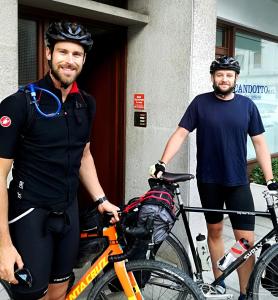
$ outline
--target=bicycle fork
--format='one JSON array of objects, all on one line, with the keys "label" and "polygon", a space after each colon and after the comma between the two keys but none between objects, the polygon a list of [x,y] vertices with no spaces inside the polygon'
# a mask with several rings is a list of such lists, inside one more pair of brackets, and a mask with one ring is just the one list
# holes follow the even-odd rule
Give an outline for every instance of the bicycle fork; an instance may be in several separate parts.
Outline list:
[{"label": "bicycle fork", "polygon": [[128,300],[143,300],[143,297],[141,293],[133,273],[131,272],[127,272],[125,264],[125,261],[114,262],[114,268],[118,278],[121,284],[125,294]]}]

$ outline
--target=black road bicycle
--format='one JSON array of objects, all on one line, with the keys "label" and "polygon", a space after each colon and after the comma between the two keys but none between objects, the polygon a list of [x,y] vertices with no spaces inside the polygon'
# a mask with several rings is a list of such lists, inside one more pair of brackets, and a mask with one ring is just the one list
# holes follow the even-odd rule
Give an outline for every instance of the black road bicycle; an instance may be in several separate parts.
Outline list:
[{"label": "black road bicycle", "polygon": [[[277,217],[275,209],[278,205],[278,191],[266,191],[262,194],[266,201],[267,207],[267,211],[254,211],[256,212],[211,209],[207,209],[199,207],[189,207],[184,205],[180,192],[179,182],[184,182],[195,178],[190,174],[177,174],[165,172],[160,179],[155,179],[155,184],[170,187],[174,192],[176,200],[176,216],[182,218],[186,232],[195,268],[193,275],[192,268],[187,252],[182,244],[174,234],[170,233],[168,237],[162,244],[157,254],[156,258],[171,262],[174,261],[176,266],[187,272],[190,276],[194,275],[194,279],[198,284],[207,299],[231,299],[234,297],[230,294],[219,294],[215,287],[233,272],[251,256],[266,246],[271,246],[259,256],[249,280],[247,291],[247,299],[250,300],[269,300],[278,297],[278,230]],[[220,277],[210,283],[205,283],[203,277],[201,264],[195,247],[188,220],[187,212],[196,212],[200,213],[209,212],[213,212],[227,214],[239,214],[261,216],[270,218],[273,228],[264,236],[226,268]],[[172,249],[168,257],[167,255],[167,248]]]}]

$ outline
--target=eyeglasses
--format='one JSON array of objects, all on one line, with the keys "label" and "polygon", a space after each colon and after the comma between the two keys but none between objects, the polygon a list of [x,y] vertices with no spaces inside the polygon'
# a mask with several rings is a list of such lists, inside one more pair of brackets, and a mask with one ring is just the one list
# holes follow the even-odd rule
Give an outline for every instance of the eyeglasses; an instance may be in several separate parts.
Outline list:
[{"label": "eyeglasses", "polygon": [[32,276],[30,272],[27,268],[23,268],[21,269],[17,269],[14,273],[15,278],[17,279],[20,284],[30,287],[32,287]]}]

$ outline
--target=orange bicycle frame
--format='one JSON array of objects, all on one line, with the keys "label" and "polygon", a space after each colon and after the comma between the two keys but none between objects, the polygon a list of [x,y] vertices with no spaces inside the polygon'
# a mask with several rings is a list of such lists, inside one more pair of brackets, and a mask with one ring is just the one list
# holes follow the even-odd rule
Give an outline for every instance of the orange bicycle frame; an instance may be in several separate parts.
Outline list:
[{"label": "orange bicycle frame", "polygon": [[[103,229],[103,236],[108,237],[109,245],[105,251],[102,254],[80,279],[76,284],[75,283],[66,297],[66,300],[75,300],[101,272],[109,262],[107,257],[124,253],[120,246],[117,239],[117,233],[115,225]],[[122,286],[124,292],[128,300],[142,300],[143,298],[134,276],[132,272],[127,272],[125,265],[125,261],[114,262],[114,268],[118,278]],[[94,236],[97,237],[97,234],[87,233],[81,233],[81,238],[92,237]]]}]

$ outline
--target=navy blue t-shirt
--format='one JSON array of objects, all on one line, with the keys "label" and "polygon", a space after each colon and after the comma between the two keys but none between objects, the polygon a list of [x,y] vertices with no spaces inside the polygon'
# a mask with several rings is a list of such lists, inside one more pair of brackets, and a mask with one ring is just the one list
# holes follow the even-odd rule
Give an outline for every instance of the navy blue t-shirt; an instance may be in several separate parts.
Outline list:
[{"label": "navy blue t-shirt", "polygon": [[244,96],[236,94],[232,100],[222,100],[216,97],[214,92],[199,95],[191,102],[180,122],[179,126],[185,128],[191,132],[197,128],[197,169],[196,176],[199,181],[205,183],[216,183],[231,186],[242,185],[248,183],[247,170],[247,135],[254,136],[258,135],[264,132],[263,124],[260,115],[256,106],[252,100]]}]

